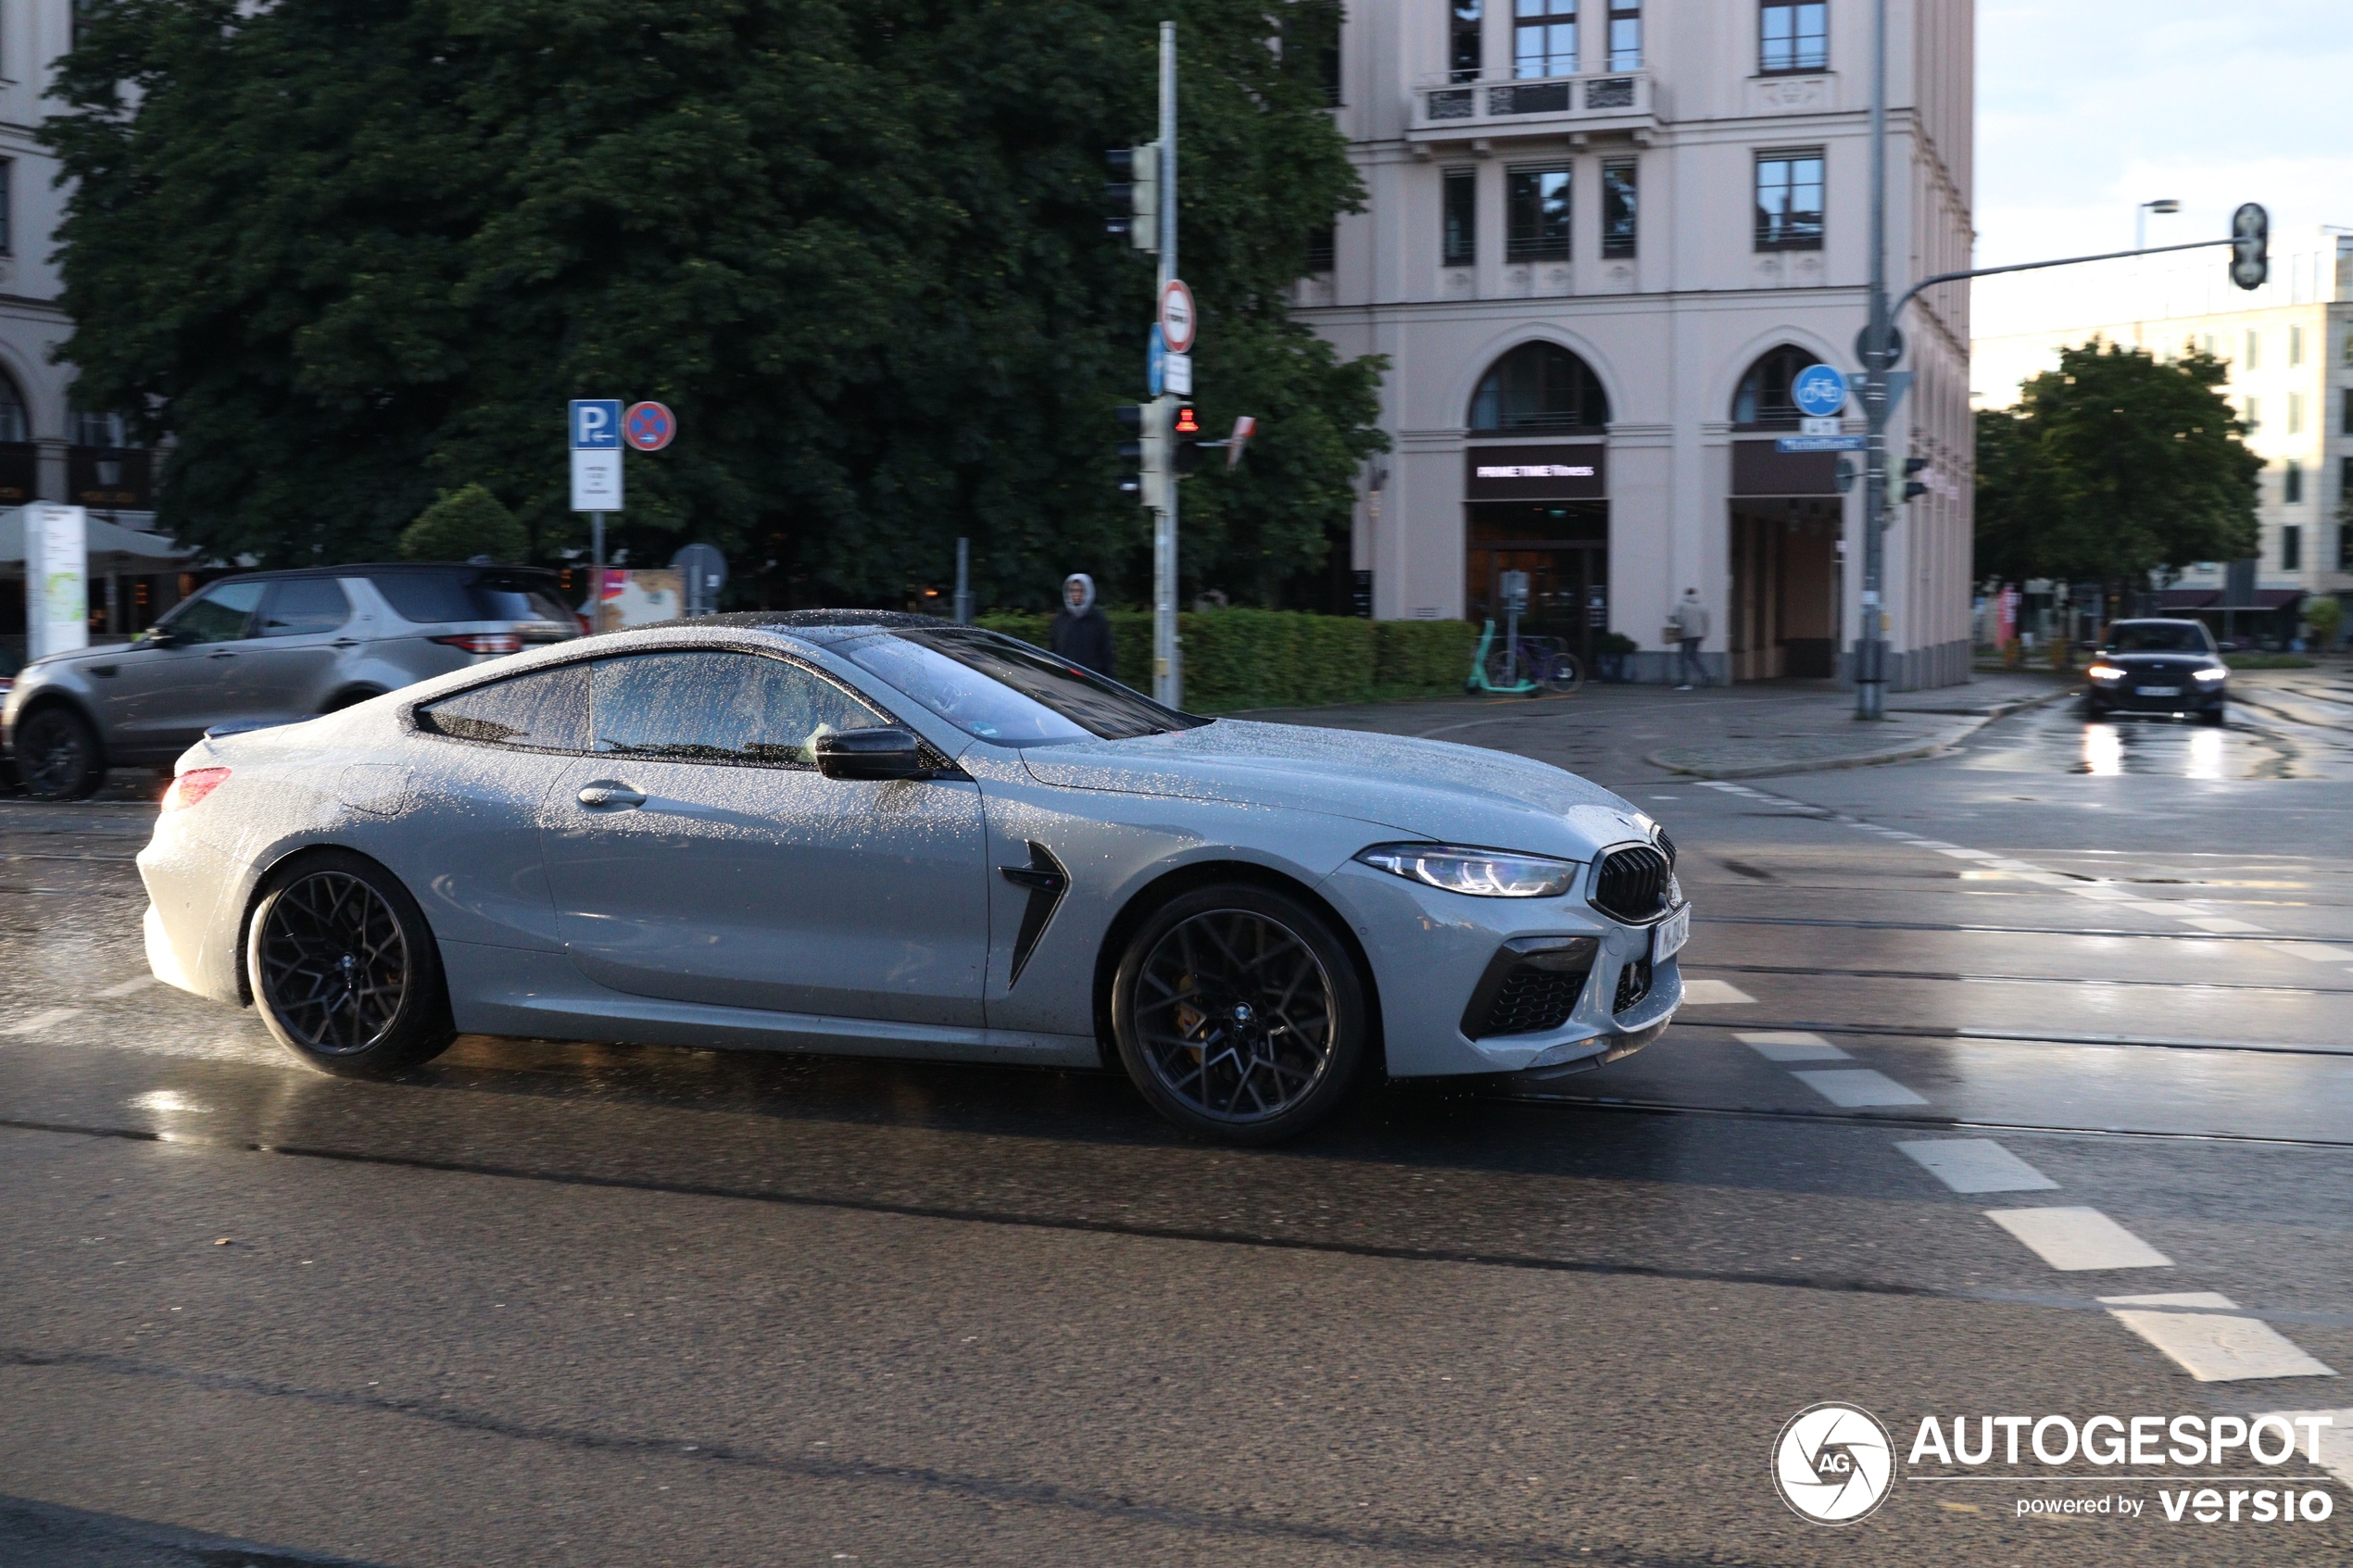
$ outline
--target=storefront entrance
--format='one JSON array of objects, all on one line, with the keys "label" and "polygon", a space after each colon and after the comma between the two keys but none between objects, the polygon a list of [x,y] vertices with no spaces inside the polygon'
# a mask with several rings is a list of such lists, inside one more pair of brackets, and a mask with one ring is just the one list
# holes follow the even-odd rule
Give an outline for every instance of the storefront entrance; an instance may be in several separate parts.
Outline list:
[{"label": "storefront entrance", "polygon": [[1729,508],[1728,547],[1730,590],[1725,630],[1730,680],[1748,681],[1790,677],[1828,678],[1838,672],[1843,503],[1836,483],[1835,458],[1828,453],[1781,454],[1768,440],[1734,443],[1732,495]]},{"label": "storefront entrance", "polygon": [[1588,441],[1471,447],[1466,453],[1466,615],[1474,623],[1504,620],[1500,580],[1505,571],[1527,571],[1530,578],[1530,601],[1520,625],[1528,633],[1560,639],[1592,669],[1600,637],[1609,629],[1607,547],[1609,532],[1605,445]]}]

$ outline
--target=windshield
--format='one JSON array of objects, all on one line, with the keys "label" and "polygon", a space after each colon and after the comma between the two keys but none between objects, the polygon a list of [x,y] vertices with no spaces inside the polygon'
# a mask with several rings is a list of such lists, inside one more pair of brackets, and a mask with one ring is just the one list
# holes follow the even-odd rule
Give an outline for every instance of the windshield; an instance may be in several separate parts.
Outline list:
[{"label": "windshield", "polygon": [[899,631],[861,642],[843,650],[852,661],[967,734],[997,744],[1015,746],[1096,738],[1121,739],[1190,728],[1211,721],[1163,707],[1143,696],[1026,644],[979,629],[946,626],[939,630]]},{"label": "windshield", "polygon": [[2166,652],[2209,653],[2213,647],[2203,624],[2179,622],[2123,622],[2110,627],[2109,649],[2116,653]]}]

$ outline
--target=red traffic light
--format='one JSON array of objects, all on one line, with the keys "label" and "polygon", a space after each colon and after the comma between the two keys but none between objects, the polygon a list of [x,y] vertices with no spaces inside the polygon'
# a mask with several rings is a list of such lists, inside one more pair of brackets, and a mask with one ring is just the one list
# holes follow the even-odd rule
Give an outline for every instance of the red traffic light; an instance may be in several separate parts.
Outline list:
[{"label": "red traffic light", "polygon": [[1194,409],[1189,406],[1183,406],[1177,408],[1172,433],[1180,435],[1198,435],[1202,429]]}]

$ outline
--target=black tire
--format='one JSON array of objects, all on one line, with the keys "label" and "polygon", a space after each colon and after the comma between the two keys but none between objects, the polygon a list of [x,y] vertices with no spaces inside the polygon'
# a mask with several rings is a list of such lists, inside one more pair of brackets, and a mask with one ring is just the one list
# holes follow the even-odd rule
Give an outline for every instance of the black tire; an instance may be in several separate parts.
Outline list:
[{"label": "black tire", "polygon": [[2218,702],[2211,708],[2202,711],[2198,716],[2200,721],[2210,726],[2223,726],[2226,722],[2226,705]]},{"label": "black tire", "polygon": [[55,704],[38,709],[19,723],[14,739],[14,759],[19,780],[28,794],[45,801],[71,801],[86,798],[99,788],[105,778],[106,763],[98,735],[87,721],[69,708]]},{"label": "black tire", "polygon": [[328,851],[304,857],[268,878],[250,922],[245,955],[249,985],[260,1018],[276,1039],[314,1069],[338,1076],[384,1077],[408,1071],[442,1053],[455,1037],[437,947],[420,909],[398,880],[371,859],[345,851]]},{"label": "black tire", "polygon": [[1345,1099],[1371,1054],[1365,985],[1353,956],[1322,916],[1292,897],[1261,886],[1230,883],[1183,893],[1153,913],[1133,935],[1120,961],[1113,985],[1112,1014],[1118,1052],[1129,1077],[1157,1111],[1179,1126],[1235,1145],[1267,1145],[1296,1135],[1331,1113]]}]

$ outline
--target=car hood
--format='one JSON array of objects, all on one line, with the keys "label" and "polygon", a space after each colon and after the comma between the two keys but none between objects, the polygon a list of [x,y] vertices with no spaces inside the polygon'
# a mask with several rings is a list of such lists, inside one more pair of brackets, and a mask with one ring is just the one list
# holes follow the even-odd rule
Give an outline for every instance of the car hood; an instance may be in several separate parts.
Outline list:
[{"label": "car hood", "polygon": [[2173,652],[2144,651],[2099,656],[2104,661],[2125,667],[2178,664],[2196,667],[2213,667],[2223,663],[2220,657],[2201,651],[2185,651]]},{"label": "car hood", "polygon": [[1581,857],[1604,844],[1648,835],[1650,821],[1619,797],[1564,770],[1507,753],[1426,739],[1227,719],[1202,727],[1152,736],[1027,748],[1022,757],[1032,777],[1054,786],[1306,810],[1353,818],[1426,837]]}]

